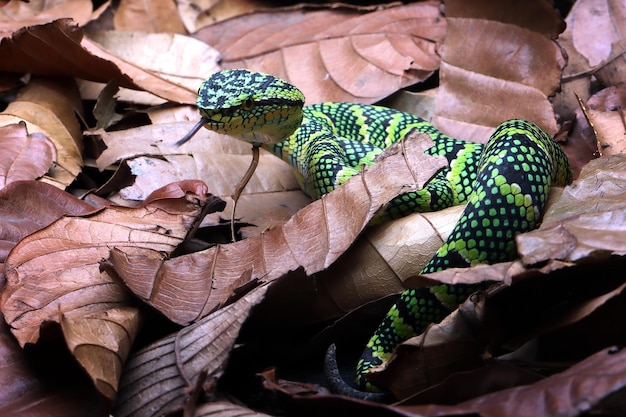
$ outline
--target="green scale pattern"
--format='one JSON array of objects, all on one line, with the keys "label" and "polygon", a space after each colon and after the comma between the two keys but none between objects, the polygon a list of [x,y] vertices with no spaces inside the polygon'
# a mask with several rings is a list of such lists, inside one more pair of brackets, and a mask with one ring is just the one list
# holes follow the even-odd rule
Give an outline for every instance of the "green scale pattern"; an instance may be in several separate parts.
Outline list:
[{"label": "green scale pattern", "polygon": [[331,191],[356,174],[365,166],[373,164],[374,158],[390,145],[401,140],[413,129],[426,133],[434,140],[435,145],[426,152],[432,155],[444,155],[448,160],[450,167],[433,178],[423,190],[404,194],[391,201],[384,212],[379,215],[381,219],[396,218],[418,211],[432,211],[466,202],[476,175],[476,163],[482,153],[483,145],[454,139],[442,134],[431,124],[418,117],[392,109],[377,106],[345,103],[322,103],[304,107],[301,127],[282,143],[263,146],[294,166],[304,191],[315,199]]},{"label": "green scale pattern", "polygon": [[[543,212],[551,184],[562,186],[572,181],[566,157],[548,135],[532,123],[520,120],[511,120],[500,125],[487,143],[478,162],[478,171],[465,209],[448,239],[424,268],[421,273],[435,272],[453,267],[463,268],[482,263],[494,263],[513,259],[516,253],[515,235],[535,229]],[[376,390],[367,380],[366,376],[369,370],[387,360],[396,346],[409,338],[422,333],[430,323],[438,323],[444,318],[473,292],[485,286],[478,285],[440,285],[427,288],[405,289],[369,341],[357,366],[357,382],[361,389]]]},{"label": "green scale pattern", "polygon": [[[326,103],[304,106],[304,96],[295,86],[270,75],[243,70],[225,70],[212,75],[200,88],[197,102],[205,127],[263,146],[292,165],[304,190],[315,199],[331,191],[359,172],[363,165],[371,165],[375,157],[385,148],[403,138],[413,129],[428,134],[434,141],[434,146],[426,152],[432,155],[444,155],[450,166],[436,175],[422,190],[404,194],[392,200],[381,215],[381,219],[399,217],[414,211],[432,211],[467,202],[467,206],[447,240],[421,272],[428,273],[452,267],[468,267],[476,264],[500,262],[515,257],[515,235],[535,228],[540,220],[551,185],[563,186],[571,182],[571,173],[566,156],[548,135],[530,121],[509,120],[499,126],[485,145],[457,140],[444,135],[429,123],[413,115],[382,107],[345,103]],[[441,285],[428,288],[409,289],[403,292],[369,341],[357,366],[357,381],[362,389],[377,389],[366,380],[368,372],[388,358],[395,347],[404,340],[423,331],[429,324],[439,322],[478,288],[466,285]]]}]

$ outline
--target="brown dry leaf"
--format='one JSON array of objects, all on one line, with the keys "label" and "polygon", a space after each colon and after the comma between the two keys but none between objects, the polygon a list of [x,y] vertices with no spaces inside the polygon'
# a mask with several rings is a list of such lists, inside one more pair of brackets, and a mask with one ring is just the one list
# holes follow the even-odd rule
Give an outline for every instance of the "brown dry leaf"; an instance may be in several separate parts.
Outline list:
[{"label": "brown dry leaf", "polygon": [[44,134],[38,133],[28,134],[25,122],[18,122],[20,123],[0,127],[0,146],[3,150],[2,156],[0,160],[0,188],[4,188],[7,184],[21,180],[34,180],[46,173],[52,164],[57,158],[56,149],[53,144]]},{"label": "brown dry leaf", "polygon": [[437,50],[445,35],[445,23],[437,2],[422,2],[383,9],[369,13],[342,10],[298,11],[255,13],[224,21],[201,30],[195,36],[221,51],[224,68],[244,67],[277,75],[298,86],[306,96],[308,104],[324,101],[376,102],[401,88],[428,78],[440,65]]},{"label": "brown dry leaf", "polygon": [[446,2],[446,16],[448,27],[440,71],[441,84],[436,98],[435,113],[432,122],[445,133],[453,137],[480,142],[486,142],[494,127],[507,119],[520,118],[533,121],[552,135],[557,131],[554,113],[548,98],[558,89],[562,70],[566,61],[559,47],[553,40],[563,28],[563,23],[549,2],[538,0],[527,2],[502,2],[495,5],[492,1],[467,2],[459,0]]},{"label": "brown dry leaf", "polygon": [[542,417],[574,417],[591,410],[595,407],[609,407],[603,411],[610,411],[612,406],[618,407],[613,411],[623,411],[623,406],[619,402],[624,393],[626,384],[626,350],[611,348],[600,351],[565,371],[546,378],[534,384],[507,389],[473,399],[457,405],[432,405],[398,406],[399,410],[410,415],[430,416],[476,414],[486,417],[506,416],[513,417],[529,416]]},{"label": "brown dry leaf", "polygon": [[136,417],[163,415],[181,410],[192,388],[196,386],[197,380],[201,374],[206,373],[206,383],[211,387],[222,374],[242,324],[248,316],[251,308],[263,299],[268,286],[264,285],[253,290],[234,303],[171,335],[152,344],[133,354],[126,363],[126,370],[120,383],[120,390],[116,402],[114,414],[117,417],[131,416]]},{"label": "brown dry leaf", "polygon": [[[207,250],[167,260],[152,250],[127,250],[117,249],[111,252],[111,262],[128,287],[138,296],[177,323],[188,323],[207,315],[229,299],[237,288],[255,280],[270,281],[300,267],[308,274],[327,268],[346,250],[379,209],[391,199],[411,187],[419,187],[446,163],[442,157],[432,158],[422,152],[433,144],[428,135],[409,135],[410,139],[387,150],[388,157],[346,182],[343,186],[302,209],[287,222],[266,231],[259,236],[227,245],[219,245]],[[348,212],[344,207],[352,207]]]},{"label": "brown dry leaf", "polygon": [[[95,42],[107,51],[126,62],[191,91],[197,91],[201,83],[211,74],[219,70],[217,63],[219,55],[217,50],[193,38],[172,33],[155,33],[104,31],[90,31],[87,36],[91,41]],[[121,101],[154,105],[164,103],[163,99],[156,97],[148,92],[123,89],[115,97]],[[81,93],[84,99],[96,98],[103,88],[102,84],[93,85],[84,81],[81,85]]]},{"label": "brown dry leaf", "polygon": [[124,363],[129,353],[141,323],[141,314],[137,307],[120,305],[122,306],[102,309],[96,307],[93,312],[81,309],[64,313],[60,320],[61,327],[67,346],[74,357],[81,365],[92,379],[96,389],[108,399],[114,399],[117,392],[119,379],[122,374]]},{"label": "brown dry leaf", "polygon": [[604,157],[590,162],[581,172],[579,179],[563,190],[551,204],[547,211],[541,228],[518,237],[518,250],[524,263],[531,265],[549,259],[557,259],[568,262],[576,262],[595,255],[612,254],[622,255],[626,253],[625,241],[626,243],[626,197],[624,193],[626,186],[626,155],[617,155],[610,157]]},{"label": "brown dry leaf", "polygon": [[269,417],[271,415],[257,412],[247,407],[225,400],[208,403],[202,404],[195,409],[194,417],[230,417],[234,416],[241,417]]},{"label": "brown dry leaf", "polygon": [[4,7],[0,7],[0,38],[7,37],[13,32],[27,26],[32,26],[49,23],[58,19],[70,17],[80,25],[84,25],[90,21],[92,16],[92,2],[88,0],[56,1],[34,0],[29,2],[17,1],[12,1]]},{"label": "brown dry leaf", "polygon": [[199,29],[217,22],[262,8],[267,6],[266,2],[258,0],[196,0],[192,1],[177,1],[180,16],[188,32],[193,33]]},{"label": "brown dry leaf", "polygon": [[[89,133],[98,136],[107,146],[97,160],[98,167],[102,170],[116,162],[126,160],[137,177],[134,185],[123,191],[123,198],[140,200],[155,189],[175,180],[196,178],[203,180],[207,183],[212,194],[225,197],[230,195],[250,164],[252,157],[250,144],[224,135],[219,135],[204,129],[197,133],[193,141],[180,147],[175,147],[174,142],[188,132],[194,123],[163,123],[119,131],[107,132],[100,130]],[[290,166],[271,154],[263,152],[256,172],[246,188],[245,193],[269,192],[300,189]],[[149,166],[151,170],[144,170],[143,166]],[[158,159],[148,155],[156,155]]]},{"label": "brown dry leaf", "polygon": [[[184,238],[200,211],[200,206],[208,201],[206,195],[187,194],[184,198],[178,198],[180,188],[173,188],[139,208],[109,207],[91,216],[61,218],[47,227],[21,240],[11,252],[5,264],[7,281],[0,300],[2,311],[20,345],[37,342],[41,326],[46,322],[62,322],[66,340],[78,358],[86,367],[97,388],[108,398],[113,398],[123,362],[135,335],[140,317],[131,305],[132,298],[121,282],[101,267],[112,247],[133,247],[150,248],[161,253],[170,253]],[[199,188],[191,181],[187,187],[193,192]],[[84,350],[83,342],[93,346]]]},{"label": "brown dry leaf", "polygon": [[33,79],[22,91],[19,97],[10,103],[0,115],[0,125],[5,125],[22,122],[26,122],[29,133],[40,132],[53,142],[57,152],[56,165],[50,173],[53,181],[60,183],[62,187],[68,186],[81,171],[83,161],[81,152],[82,148],[82,137],[80,127],[75,114],[76,109],[80,111],[82,106],[75,85],[70,82],[59,82],[43,79]]},{"label": "brown dry leaf", "polygon": [[[106,148],[97,159],[98,169],[103,170],[123,159],[135,177],[132,184],[120,190],[118,196],[124,202],[142,200],[155,189],[173,181],[189,178],[199,178],[206,182],[211,193],[220,197],[228,203],[223,215],[216,214],[207,218],[205,223],[220,223],[220,217],[230,218],[232,207],[231,195],[251,162],[251,147],[248,143],[204,129],[200,130],[193,139],[179,148],[172,144],[190,130],[195,123],[181,121],[198,119],[197,109],[185,105],[174,109],[147,112],[152,121],[151,125],[123,130],[107,132],[101,129],[89,131],[87,135],[104,144]],[[236,216],[242,223],[256,226],[243,228],[242,235],[247,238],[253,236],[274,225],[285,221],[311,201],[300,189],[291,166],[265,151],[261,151],[259,165],[239,200]]]},{"label": "brown dry leaf", "polygon": [[108,407],[90,384],[85,382],[82,370],[64,355],[55,346],[47,345],[39,353],[39,357],[31,351],[27,356],[10,334],[9,328],[0,313],[0,375],[0,416],[32,416],[55,415],[67,417],[83,417],[87,415],[108,415]]},{"label": "brown dry leaf", "polygon": [[81,29],[69,19],[61,19],[49,24],[23,28],[14,33],[10,39],[3,39],[0,45],[0,70],[9,72],[30,73],[51,76],[73,76],[82,79],[106,83],[115,80],[120,86],[148,91],[157,96],[175,102],[192,104],[196,102],[197,93],[143,69],[116,56],[92,41],[84,37]]},{"label": "brown dry leaf", "polygon": [[17,242],[28,235],[47,226],[54,221],[65,215],[85,215],[93,213],[104,206],[103,201],[95,201],[91,204],[80,200],[70,194],[43,182],[25,181],[11,183],[0,191],[0,262],[4,263],[7,255]]},{"label": "brown dry leaf", "polygon": [[626,89],[622,86],[611,86],[599,91],[591,97],[586,103],[588,107],[584,113],[587,120],[592,127],[596,135],[598,149],[598,153],[605,156],[626,153],[626,122],[623,111],[626,106]]},{"label": "brown dry leaf", "polygon": [[114,26],[117,31],[137,31],[153,33],[173,34],[174,33],[184,34],[185,30],[177,10],[175,2],[164,0],[151,1],[147,2],[143,0],[125,0],[119,4],[114,16]]},{"label": "brown dry leaf", "polygon": [[612,44],[626,37],[626,7],[621,0],[581,0],[574,3],[567,20],[568,28],[571,28],[573,35],[573,47],[587,59],[589,67],[595,67],[610,56]]},{"label": "brown dry leaf", "polygon": [[465,206],[461,205],[435,212],[427,213],[415,213],[388,223],[368,229],[342,257],[341,261],[334,264],[329,268],[316,274],[316,302],[317,308],[313,317],[308,316],[306,320],[326,320],[335,318],[371,301],[376,300],[386,295],[403,291],[407,285],[406,280],[419,273],[443,243],[458,220]]}]

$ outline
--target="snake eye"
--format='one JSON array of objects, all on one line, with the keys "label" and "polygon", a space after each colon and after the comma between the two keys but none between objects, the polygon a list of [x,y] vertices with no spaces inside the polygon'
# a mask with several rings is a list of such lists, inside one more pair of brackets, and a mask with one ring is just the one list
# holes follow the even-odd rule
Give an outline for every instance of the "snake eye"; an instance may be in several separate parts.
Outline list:
[{"label": "snake eye", "polygon": [[249,97],[243,102],[242,107],[245,110],[249,110],[254,106],[254,102],[252,98],[250,97]]}]

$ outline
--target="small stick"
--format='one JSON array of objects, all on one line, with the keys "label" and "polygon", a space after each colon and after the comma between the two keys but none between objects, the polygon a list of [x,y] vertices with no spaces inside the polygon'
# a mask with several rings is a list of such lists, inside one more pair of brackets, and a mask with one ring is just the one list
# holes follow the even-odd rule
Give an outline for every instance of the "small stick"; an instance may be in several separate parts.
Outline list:
[{"label": "small stick", "polygon": [[231,197],[234,202],[231,217],[231,233],[232,241],[235,242],[236,240],[234,222],[235,224],[235,216],[238,199],[254,173],[257,167],[259,160],[261,143],[252,143],[252,160],[250,165],[248,169],[243,177],[237,185],[234,192]]}]

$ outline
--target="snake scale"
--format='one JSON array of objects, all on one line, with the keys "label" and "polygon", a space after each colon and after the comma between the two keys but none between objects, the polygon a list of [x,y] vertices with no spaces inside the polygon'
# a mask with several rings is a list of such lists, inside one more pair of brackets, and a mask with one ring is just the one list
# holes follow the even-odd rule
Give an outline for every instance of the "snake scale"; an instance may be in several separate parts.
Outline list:
[{"label": "snake scale", "polygon": [[[304,96],[294,85],[270,75],[246,70],[225,70],[213,74],[199,89],[197,103],[201,116],[200,126],[262,146],[292,165],[304,191],[315,199],[331,191],[356,174],[388,146],[402,139],[413,129],[428,134],[435,143],[426,153],[446,156],[450,166],[433,177],[422,190],[401,195],[390,202],[381,217],[396,218],[415,211],[432,211],[463,203],[467,205],[449,237],[421,272],[426,273],[453,267],[468,267],[476,264],[501,262],[513,258],[516,253],[515,235],[538,227],[551,185],[563,186],[571,182],[572,176],[566,156],[551,137],[533,123],[522,120],[509,120],[499,126],[484,145],[455,139],[442,134],[430,123],[414,115],[378,106],[346,103],[325,103],[304,106]],[[357,382],[362,389],[372,389],[366,378],[370,369],[384,362],[399,343],[423,331],[429,324],[439,322],[477,289],[474,285],[443,285],[405,290],[385,317],[368,343],[357,367]],[[189,134],[179,144],[189,139]]]}]

